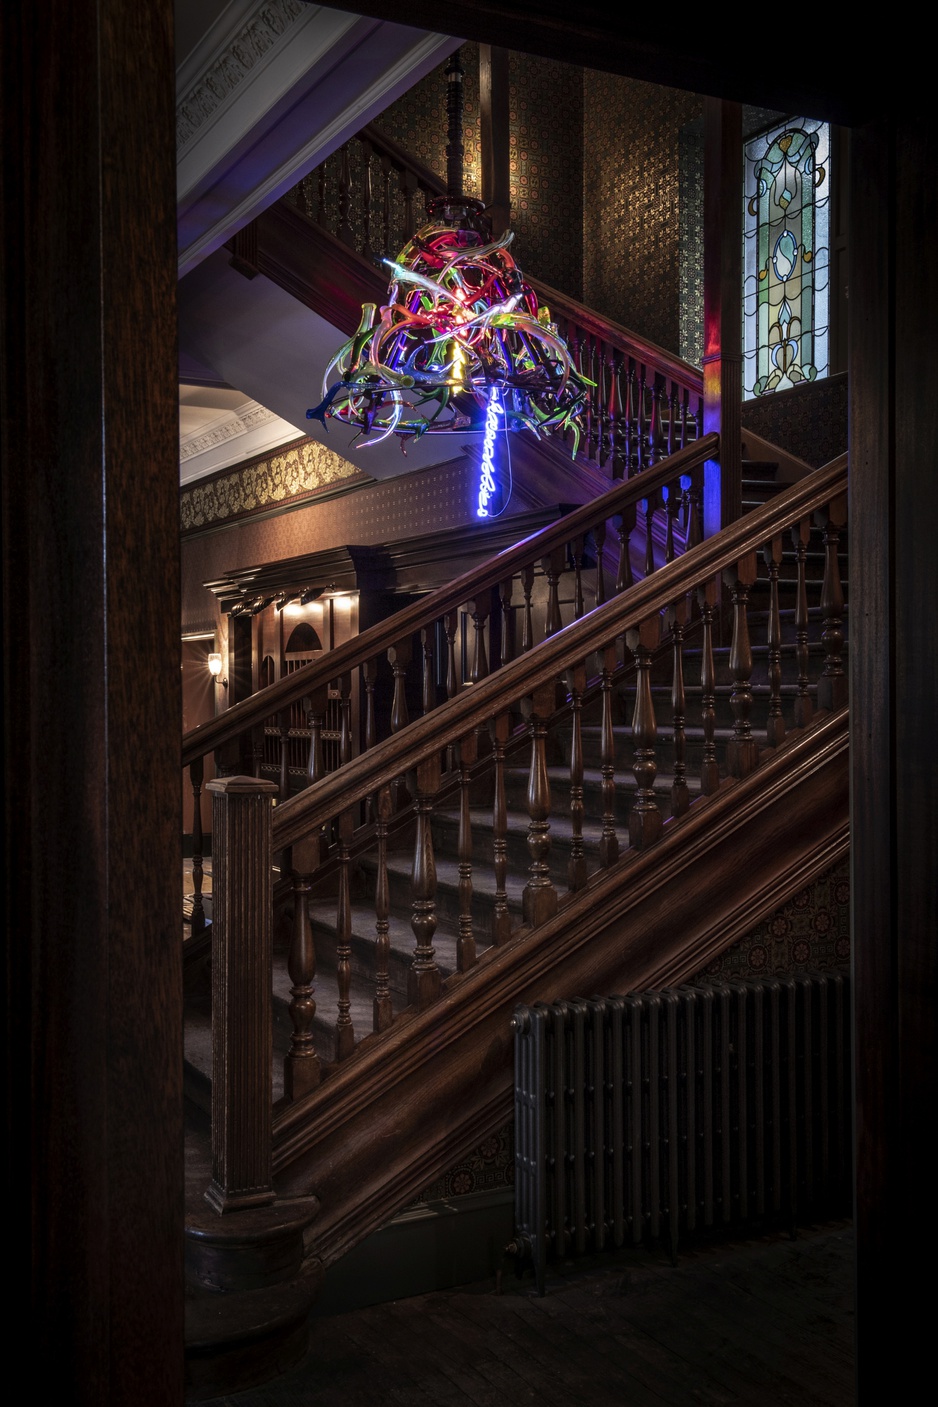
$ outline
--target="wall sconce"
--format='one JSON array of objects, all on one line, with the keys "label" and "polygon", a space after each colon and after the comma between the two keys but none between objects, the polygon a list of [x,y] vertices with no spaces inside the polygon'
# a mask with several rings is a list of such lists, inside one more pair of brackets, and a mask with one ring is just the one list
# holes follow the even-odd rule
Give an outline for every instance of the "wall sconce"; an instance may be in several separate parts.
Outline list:
[{"label": "wall sconce", "polygon": [[[223,666],[221,654],[217,652],[210,652],[208,656],[208,668],[214,682],[218,683],[221,675]],[[227,679],[221,680],[222,687],[227,689],[228,685]]]}]

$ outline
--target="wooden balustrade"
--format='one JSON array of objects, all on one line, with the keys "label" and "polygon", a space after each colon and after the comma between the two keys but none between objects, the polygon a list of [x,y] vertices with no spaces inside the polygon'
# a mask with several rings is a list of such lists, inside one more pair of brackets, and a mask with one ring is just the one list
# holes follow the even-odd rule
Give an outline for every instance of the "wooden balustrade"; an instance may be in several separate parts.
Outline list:
[{"label": "wooden balustrade", "polygon": [[[557,836],[566,833],[569,903],[597,876],[655,844],[672,817],[694,816],[692,796],[712,796],[722,784],[716,727],[715,635],[721,588],[728,592],[732,642],[726,655],[732,723],[721,764],[724,777],[743,777],[756,771],[761,759],[751,720],[757,656],[763,658],[770,719],[783,719],[769,728],[776,755],[784,743],[785,712],[794,717],[826,678],[820,709],[837,708],[845,611],[838,557],[844,521],[845,461],[837,461],[600,607],[544,638],[543,642],[410,723],[399,720],[396,733],[276,809],[271,832],[243,834],[216,814],[219,952],[243,952],[251,895],[270,892],[259,867],[269,861],[271,844],[282,852],[292,847],[294,934],[290,957],[292,1039],[286,1062],[286,1102],[315,1097],[321,1069],[312,1045],[314,956],[307,898],[320,870],[335,901],[335,1061],[350,1059],[358,1036],[351,1019],[352,875],[369,848],[376,854],[373,1027],[386,1033],[393,1024],[390,971],[388,836],[413,847],[410,889],[413,944],[407,988],[410,1005],[426,1009],[445,992],[434,946],[438,923],[434,819],[441,807],[455,812],[458,827],[455,911],[456,957],[454,981],[476,979],[487,941],[475,920],[471,788],[478,777],[490,778],[495,888],[491,944],[501,948],[518,932],[549,922],[568,899],[557,892]],[[795,529],[795,640],[783,644],[778,605],[779,547]],[[241,1154],[225,1145],[216,1177],[219,1205],[236,1195],[266,1195],[263,1173],[232,1175]],[[249,1009],[224,963],[215,991],[220,1051],[232,1010]],[[228,809],[276,789],[248,778],[209,784]],[[617,750],[619,687],[627,670],[635,693],[630,725],[631,757]],[[569,825],[559,827],[549,769],[562,754],[569,762]],[[407,771],[417,779],[409,827],[394,815],[391,799],[395,779]],[[584,786],[583,731],[585,719],[599,736],[599,785]],[[221,1059],[221,1113],[228,1139],[234,1126],[231,1079]],[[824,552],[824,581],[810,584],[799,566],[816,543]],[[507,773],[518,765],[528,772],[523,801],[509,801]],[[513,849],[510,814],[527,827],[527,867]],[[690,647],[700,652],[700,692],[684,685]],[[270,983],[259,974],[268,959],[265,936],[251,960],[252,980]],[[670,793],[658,785],[664,747],[672,748]],[[628,802],[628,851],[617,825],[618,795]],[[685,740],[690,725],[703,737],[702,750],[689,760]],[[778,679],[782,654],[793,662],[793,684]],[[358,825],[359,805],[372,797],[374,819]],[[587,823],[601,839],[592,851],[583,842]],[[444,777],[440,760],[449,749],[456,763]],[[796,604],[817,592],[818,613]],[[315,841],[323,832],[335,837],[325,853]],[[769,573],[760,587],[755,570],[763,559]],[[269,914],[259,927],[269,936]],[[512,860],[522,871],[511,880]]]}]

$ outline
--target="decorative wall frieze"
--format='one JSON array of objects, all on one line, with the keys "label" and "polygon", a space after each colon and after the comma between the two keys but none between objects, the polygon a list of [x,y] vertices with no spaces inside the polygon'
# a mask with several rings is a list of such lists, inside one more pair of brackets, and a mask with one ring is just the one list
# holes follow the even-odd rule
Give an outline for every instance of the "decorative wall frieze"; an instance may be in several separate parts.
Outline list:
[{"label": "decorative wall frieze", "polygon": [[276,45],[288,42],[290,30],[300,18],[308,13],[308,7],[299,0],[264,0],[253,7],[253,11],[221,51],[213,55],[205,69],[194,80],[187,72],[180,75],[184,83],[189,80],[177,101],[177,152],[183,151],[206,121],[214,115],[251,71]]},{"label": "decorative wall frieze", "polygon": [[184,534],[274,509],[359,481],[369,483],[370,477],[318,441],[305,438],[275,453],[244,463],[183,488],[180,495],[180,526]]}]

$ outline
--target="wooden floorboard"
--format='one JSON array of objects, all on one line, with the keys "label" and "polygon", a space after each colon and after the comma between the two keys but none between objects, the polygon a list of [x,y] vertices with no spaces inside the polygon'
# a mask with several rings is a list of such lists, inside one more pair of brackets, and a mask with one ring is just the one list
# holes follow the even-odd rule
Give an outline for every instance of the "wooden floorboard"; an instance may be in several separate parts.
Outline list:
[{"label": "wooden floorboard", "polygon": [[770,1235],[741,1243],[701,1244],[682,1254],[676,1268],[662,1255],[641,1248],[551,1267],[546,1298],[536,1297],[530,1278],[505,1277],[500,1295],[489,1282],[313,1320],[310,1351],[302,1364],[273,1383],[215,1400],[216,1407],[483,1407],[535,1403],[550,1407],[581,1403],[603,1407],[853,1407],[853,1238],[848,1223],[832,1223],[802,1231],[796,1240]]}]

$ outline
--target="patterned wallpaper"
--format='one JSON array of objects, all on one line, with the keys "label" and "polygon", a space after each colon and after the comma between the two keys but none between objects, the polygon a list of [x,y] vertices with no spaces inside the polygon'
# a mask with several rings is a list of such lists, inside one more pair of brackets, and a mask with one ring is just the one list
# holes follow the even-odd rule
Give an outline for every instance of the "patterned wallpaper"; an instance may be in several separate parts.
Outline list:
[{"label": "patterned wallpaper", "polygon": [[610,74],[590,72],[584,86],[584,302],[674,352],[682,350],[679,326],[680,289],[680,130],[701,117],[701,100],[694,95]]},{"label": "patterned wallpaper", "polygon": [[749,429],[816,468],[847,450],[848,390],[846,372],[814,382],[743,402],[741,416],[743,427]]},{"label": "patterned wallpaper", "polygon": [[[849,894],[849,858],[845,858],[812,884],[803,889],[752,932],[712,962],[691,981],[758,976],[764,974],[784,975],[808,971],[846,971],[849,967],[850,953]],[[514,1179],[513,1123],[509,1123],[424,1190],[418,1202],[457,1197],[471,1192],[512,1186]]]}]

